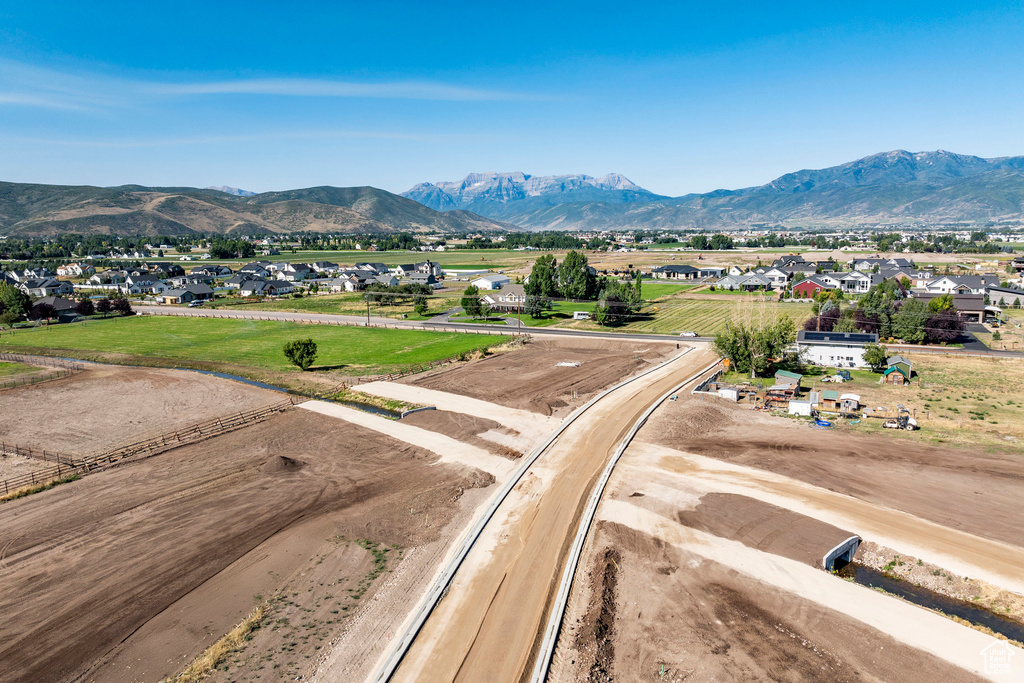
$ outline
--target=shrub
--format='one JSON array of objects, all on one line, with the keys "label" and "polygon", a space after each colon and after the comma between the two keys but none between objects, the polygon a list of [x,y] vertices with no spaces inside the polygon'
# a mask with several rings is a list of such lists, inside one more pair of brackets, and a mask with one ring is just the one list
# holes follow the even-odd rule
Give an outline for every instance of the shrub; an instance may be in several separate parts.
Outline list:
[{"label": "shrub", "polygon": [[305,372],[311,366],[317,354],[317,344],[310,338],[302,340],[296,340],[288,343],[283,347],[283,352],[290,362]]}]

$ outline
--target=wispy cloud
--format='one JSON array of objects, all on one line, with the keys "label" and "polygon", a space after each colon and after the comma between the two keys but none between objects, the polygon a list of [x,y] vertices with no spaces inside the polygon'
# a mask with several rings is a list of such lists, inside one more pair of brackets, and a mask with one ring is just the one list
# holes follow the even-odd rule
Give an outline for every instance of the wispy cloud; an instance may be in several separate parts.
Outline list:
[{"label": "wispy cloud", "polygon": [[0,60],[0,106],[6,105],[75,110],[89,110],[126,107],[183,98],[234,95],[285,97],[357,98],[439,101],[494,101],[539,100],[545,97],[524,93],[474,88],[450,83],[426,81],[365,82],[303,78],[265,78],[209,81],[137,80],[92,73],[72,73],[37,67],[7,60]]}]

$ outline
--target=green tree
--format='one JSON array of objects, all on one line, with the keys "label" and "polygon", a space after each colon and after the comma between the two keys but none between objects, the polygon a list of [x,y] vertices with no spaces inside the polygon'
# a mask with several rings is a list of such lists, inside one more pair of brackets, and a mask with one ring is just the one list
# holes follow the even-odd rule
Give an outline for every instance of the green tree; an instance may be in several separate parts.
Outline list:
[{"label": "green tree", "polygon": [[736,369],[741,372],[750,372],[751,376],[771,374],[781,364],[796,362],[800,360],[787,350],[796,340],[796,330],[794,322],[788,317],[782,317],[776,322],[759,327],[749,326],[743,323],[726,322],[725,330],[715,336],[714,345],[720,356],[729,358]]},{"label": "green tree", "polygon": [[414,307],[414,311],[417,315],[422,316],[426,315],[428,308],[428,301],[425,295],[418,295],[413,298]]},{"label": "green tree", "polygon": [[88,296],[83,294],[76,304],[76,311],[79,315],[88,316],[95,314],[95,307],[92,301]]},{"label": "green tree", "polygon": [[0,312],[14,316],[15,320],[19,320],[26,316],[31,307],[31,298],[19,288],[13,285],[4,283],[0,285]]},{"label": "green tree", "polygon": [[903,301],[896,313],[891,316],[892,335],[910,343],[919,343],[924,341],[926,337],[926,324],[931,314],[926,303],[918,299],[910,299]]},{"label": "green tree", "polygon": [[318,351],[317,344],[310,338],[288,342],[283,349],[284,354],[290,362],[305,371],[309,369],[316,357]]},{"label": "green tree", "polygon": [[537,296],[527,295],[524,308],[526,314],[536,319],[540,317],[547,311],[552,309],[552,303],[550,299],[544,298]]},{"label": "green tree", "polygon": [[946,293],[932,299],[928,302],[928,310],[934,313],[940,313],[954,308],[954,299],[952,294]]},{"label": "green tree", "polygon": [[864,348],[863,356],[864,362],[868,364],[874,372],[880,372],[886,367],[888,355],[887,349],[884,345],[874,344],[867,344]]},{"label": "green tree", "polygon": [[597,293],[597,283],[595,274],[589,269],[587,257],[582,253],[571,249],[557,270],[558,288],[563,297],[576,300],[587,300],[594,299]]},{"label": "green tree", "polygon": [[474,318],[478,318],[484,316],[484,306],[480,299],[479,290],[475,285],[470,285],[464,291],[460,304],[466,314]]},{"label": "green tree", "polygon": [[558,264],[553,255],[547,254],[537,259],[531,271],[528,282],[524,286],[525,293],[530,296],[549,298],[557,298],[560,294],[557,279]]}]

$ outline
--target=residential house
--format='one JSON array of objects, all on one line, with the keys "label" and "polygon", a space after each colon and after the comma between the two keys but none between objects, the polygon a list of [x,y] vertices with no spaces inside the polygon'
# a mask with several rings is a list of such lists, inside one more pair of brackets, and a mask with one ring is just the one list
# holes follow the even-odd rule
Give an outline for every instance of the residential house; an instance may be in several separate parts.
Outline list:
[{"label": "residential house", "polygon": [[95,272],[94,267],[88,264],[71,263],[58,266],[56,275],[63,277],[84,277],[90,275]]},{"label": "residential house", "polygon": [[35,298],[60,295],[68,295],[73,294],[74,290],[72,284],[66,281],[60,281],[53,278],[31,278],[23,280],[19,285],[20,289],[31,297]]},{"label": "residential house", "polygon": [[525,308],[526,295],[524,286],[517,284],[510,284],[503,287],[500,291],[487,294],[481,297],[481,301],[489,306],[492,310],[502,312],[516,312],[521,311]]},{"label": "residential house", "polygon": [[725,269],[721,267],[707,266],[699,268],[699,278],[722,278],[725,274]]},{"label": "residential house", "polygon": [[357,270],[368,270],[379,274],[388,273],[390,272],[390,268],[385,264],[377,262],[366,262],[364,263],[358,263],[353,267]]},{"label": "residential house", "polygon": [[880,274],[874,273],[864,273],[856,270],[848,273],[843,273],[836,278],[843,292],[855,294],[863,294],[868,292],[872,286],[881,282],[883,278]]},{"label": "residential house", "polygon": [[762,267],[755,269],[754,272],[766,279],[771,283],[773,288],[784,289],[790,278],[790,273],[784,271],[778,268],[773,267],[769,268]]},{"label": "residential house", "polygon": [[482,290],[498,290],[510,283],[510,277],[500,274],[492,274],[472,280],[472,284]]},{"label": "residential house", "polygon": [[270,273],[269,267],[271,263],[267,262],[258,261],[243,265],[239,271],[240,274],[262,279],[268,277]]},{"label": "residential house", "polygon": [[281,265],[276,271],[276,279],[291,282],[301,282],[308,278],[313,277],[314,273],[313,269],[308,265],[299,263],[295,264],[286,263]]},{"label": "residential house", "polygon": [[715,283],[715,287],[719,289],[754,291],[760,289],[771,290],[773,285],[768,279],[756,273],[752,272],[735,276],[730,275],[723,278]]},{"label": "residential house", "polygon": [[778,257],[772,264],[772,267],[781,268],[792,266],[798,264],[803,264],[807,263],[801,255],[797,254],[789,254]]},{"label": "residential house", "polygon": [[265,295],[270,296],[280,296],[292,293],[295,288],[290,282],[281,280],[275,280],[266,282]]},{"label": "residential house", "polygon": [[154,262],[149,264],[149,271],[153,273],[158,274],[165,278],[180,276],[185,274],[185,271],[183,267],[175,263]]},{"label": "residential house", "polygon": [[[966,321],[983,323],[986,310],[986,305],[984,301],[985,294],[965,294],[953,293],[953,304],[961,317]],[[943,294],[931,292],[915,292],[914,298],[927,302]]]},{"label": "residential house", "polygon": [[825,276],[814,275],[795,284],[792,288],[793,296],[797,298],[811,298],[820,291],[836,289],[838,284],[833,278]]},{"label": "residential house", "polygon": [[788,278],[792,279],[809,276],[817,273],[818,269],[816,263],[804,262],[798,262],[777,269],[787,274]]},{"label": "residential house", "polygon": [[434,275],[430,273],[420,273],[416,272],[409,276],[407,282],[410,284],[428,286],[434,289],[438,289],[442,287],[442,283],[438,281]]},{"label": "residential house", "polygon": [[984,294],[988,286],[1000,286],[1000,277],[994,274],[978,275],[943,276],[930,281],[925,286],[927,293],[940,294],[952,293],[957,294]]},{"label": "residential house", "polygon": [[76,301],[62,297],[52,296],[49,296],[38,299],[33,306],[48,305],[54,309],[57,319],[61,322],[68,322],[78,317]]},{"label": "residential house", "polygon": [[153,293],[157,291],[166,291],[168,288],[156,274],[151,274],[147,273],[142,275],[128,275],[125,279],[125,283],[126,288],[130,293],[134,294]]},{"label": "residential house", "polygon": [[27,268],[22,271],[22,281],[30,279],[35,279],[39,280],[46,279],[55,278],[57,274],[44,267],[38,267],[36,268]]},{"label": "residential house", "polygon": [[233,271],[227,266],[223,265],[206,265],[194,267],[190,270],[189,274],[194,275],[207,275],[213,277],[219,277],[231,275]]},{"label": "residential house", "polygon": [[123,270],[117,270],[109,269],[93,274],[87,281],[88,284],[99,285],[104,285],[108,284],[119,285],[124,284],[125,280],[128,276],[128,272]]},{"label": "residential house", "polygon": [[240,296],[246,297],[259,296],[268,296],[267,288],[269,283],[265,280],[261,279],[244,279],[238,286]]},{"label": "residential house", "polygon": [[191,284],[177,289],[171,289],[164,292],[158,297],[163,304],[180,304],[212,299],[214,295],[213,289],[205,285],[199,284]]},{"label": "residential house", "polygon": [[672,279],[693,280],[700,277],[700,270],[692,266],[680,264],[681,265],[665,265],[652,268],[652,277],[659,279]]},{"label": "residential house", "polygon": [[867,344],[878,344],[878,334],[860,333],[828,332],[806,331],[800,330],[797,335],[796,348],[808,361],[817,365],[841,368],[853,368],[868,367],[863,358],[864,348]]},{"label": "residential house", "polygon": [[168,280],[172,287],[182,287],[189,284],[204,284],[212,287],[215,282],[215,277],[209,274],[201,273],[189,273],[189,274],[173,277]]},{"label": "residential house", "polygon": [[310,266],[314,272],[322,276],[330,275],[336,273],[339,269],[338,264],[324,261],[317,261],[310,264]]},{"label": "residential house", "polygon": [[728,271],[728,276],[736,277],[741,275],[744,273],[743,269],[738,266],[734,266],[730,267]]}]

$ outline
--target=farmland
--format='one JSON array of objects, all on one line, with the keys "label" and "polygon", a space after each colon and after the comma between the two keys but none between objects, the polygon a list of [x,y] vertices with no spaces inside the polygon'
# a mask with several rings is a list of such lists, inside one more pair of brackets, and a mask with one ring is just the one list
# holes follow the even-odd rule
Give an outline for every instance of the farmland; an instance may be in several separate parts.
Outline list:
[{"label": "farmland", "polygon": [[393,371],[479,349],[496,343],[494,337],[483,335],[427,332],[421,331],[306,325],[288,322],[146,316],[110,319],[85,323],[16,331],[3,337],[0,349],[31,351],[41,349],[87,358],[105,354],[117,354],[132,362],[147,364],[146,359],[163,359],[183,362],[221,363],[240,368],[259,368],[280,372],[292,371],[281,350],[286,342],[300,338],[311,338],[318,344],[319,354],[313,369],[340,370],[349,374]]}]

